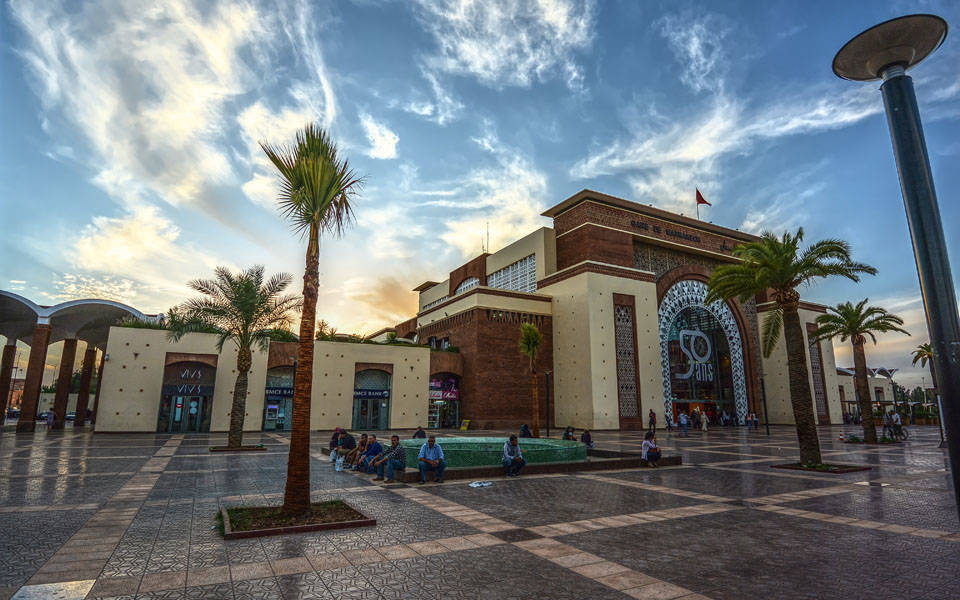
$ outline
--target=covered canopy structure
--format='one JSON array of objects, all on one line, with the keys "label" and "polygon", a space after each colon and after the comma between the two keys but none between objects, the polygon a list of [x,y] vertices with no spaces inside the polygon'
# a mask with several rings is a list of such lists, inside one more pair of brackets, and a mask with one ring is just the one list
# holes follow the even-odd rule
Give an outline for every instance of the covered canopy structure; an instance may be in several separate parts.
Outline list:
[{"label": "covered canopy structure", "polygon": [[[64,345],[57,381],[54,409],[54,429],[63,428],[73,366],[76,356],[77,342],[82,339],[87,345],[83,360],[75,424],[84,424],[87,418],[89,388],[98,349],[102,351],[105,347],[110,326],[129,316],[149,321],[156,319],[120,302],[103,299],[85,299],[68,301],[52,306],[43,306],[12,292],[0,290],[0,334],[7,338],[0,367],[0,393],[3,399],[0,414],[0,426],[5,417],[11,382],[11,373],[18,339],[31,347],[17,431],[34,431],[47,348],[50,344],[63,341]],[[94,416],[99,395],[99,384],[94,402]],[[101,356],[99,370],[102,374],[103,360]]]}]

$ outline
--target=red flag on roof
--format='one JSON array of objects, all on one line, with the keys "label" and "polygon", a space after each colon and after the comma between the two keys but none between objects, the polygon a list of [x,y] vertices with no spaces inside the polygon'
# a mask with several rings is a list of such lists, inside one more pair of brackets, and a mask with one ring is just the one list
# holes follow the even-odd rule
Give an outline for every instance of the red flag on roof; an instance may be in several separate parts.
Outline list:
[{"label": "red flag on roof", "polygon": [[707,206],[712,206],[711,202],[706,201],[700,192],[699,189],[696,189],[696,202],[698,206],[702,204],[709,205]]}]

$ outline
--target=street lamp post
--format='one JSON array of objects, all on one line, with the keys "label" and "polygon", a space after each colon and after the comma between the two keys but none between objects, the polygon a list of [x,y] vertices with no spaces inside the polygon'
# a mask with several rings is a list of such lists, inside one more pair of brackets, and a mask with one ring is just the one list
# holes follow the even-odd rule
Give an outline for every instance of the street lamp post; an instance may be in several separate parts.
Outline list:
[{"label": "street lamp post", "polygon": [[551,370],[545,371],[546,395],[546,437],[549,438],[550,436],[550,418],[551,414],[550,409],[550,401],[551,381],[550,383],[551,375]]},{"label": "street lamp post", "polygon": [[833,70],[839,77],[856,81],[882,80],[881,90],[888,120],[915,257],[933,355],[937,384],[942,396],[943,423],[947,438],[957,505],[960,512],[960,320],[937,199],[912,81],[906,71],[920,62],[940,46],[947,34],[947,22],[936,15],[920,14],[906,16],[884,22],[863,32],[848,42],[837,54],[833,62]]}]

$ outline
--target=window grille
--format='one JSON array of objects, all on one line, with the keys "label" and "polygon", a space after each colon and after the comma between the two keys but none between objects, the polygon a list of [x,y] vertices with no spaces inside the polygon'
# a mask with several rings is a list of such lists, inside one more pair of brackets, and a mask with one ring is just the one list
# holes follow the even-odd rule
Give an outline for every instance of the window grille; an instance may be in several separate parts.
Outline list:
[{"label": "window grille", "polygon": [[455,291],[455,295],[458,295],[462,293],[475,287],[479,286],[479,278],[476,277],[472,277],[465,280],[459,285]]},{"label": "window grille", "polygon": [[532,293],[536,292],[536,254],[531,254],[489,275],[487,279],[487,287]]},{"label": "window grille", "polygon": [[443,296],[443,297],[425,304],[422,310],[426,310],[433,307],[438,305],[448,300],[450,296]]}]

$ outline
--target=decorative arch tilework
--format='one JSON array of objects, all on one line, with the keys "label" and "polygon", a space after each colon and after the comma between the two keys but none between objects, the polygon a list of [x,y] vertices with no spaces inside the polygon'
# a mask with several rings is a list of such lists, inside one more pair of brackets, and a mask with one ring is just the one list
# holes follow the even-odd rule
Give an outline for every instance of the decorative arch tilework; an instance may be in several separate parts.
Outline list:
[{"label": "decorative arch tilework", "polygon": [[668,341],[670,329],[680,311],[689,307],[700,307],[708,311],[717,318],[727,337],[730,352],[737,423],[743,423],[748,410],[746,384],[746,379],[741,336],[736,320],[729,306],[721,300],[706,305],[707,287],[703,282],[691,280],[682,280],[673,285],[663,297],[658,312],[659,329],[665,414],[667,419],[673,420],[672,389],[669,360]]}]

